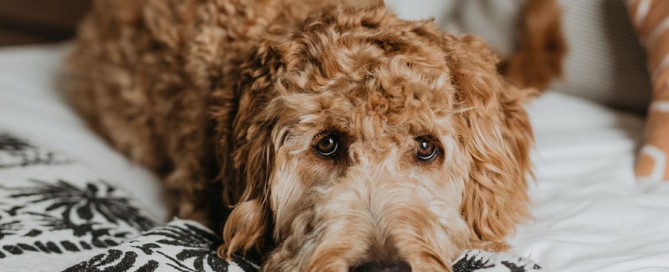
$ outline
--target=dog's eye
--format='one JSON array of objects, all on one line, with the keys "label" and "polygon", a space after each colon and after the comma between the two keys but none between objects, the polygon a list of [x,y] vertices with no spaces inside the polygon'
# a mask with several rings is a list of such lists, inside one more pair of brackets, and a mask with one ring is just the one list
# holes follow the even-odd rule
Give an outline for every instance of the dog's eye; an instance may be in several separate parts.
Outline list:
[{"label": "dog's eye", "polygon": [[338,139],[336,135],[330,134],[322,134],[315,140],[314,148],[319,155],[327,157],[333,157],[336,155],[339,145]]},{"label": "dog's eye", "polygon": [[425,136],[416,138],[417,145],[416,154],[417,158],[422,161],[427,162],[433,161],[439,151],[436,145],[432,140]]}]

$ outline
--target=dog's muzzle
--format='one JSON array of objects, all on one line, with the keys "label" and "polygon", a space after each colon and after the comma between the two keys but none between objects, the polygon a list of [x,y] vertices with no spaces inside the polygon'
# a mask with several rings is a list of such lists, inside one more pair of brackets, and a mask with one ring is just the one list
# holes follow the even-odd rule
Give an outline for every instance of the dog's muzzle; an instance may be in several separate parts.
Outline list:
[{"label": "dog's muzzle", "polygon": [[350,269],[350,272],[411,272],[411,266],[407,262],[401,261],[394,261],[392,262],[369,262],[358,265]]}]

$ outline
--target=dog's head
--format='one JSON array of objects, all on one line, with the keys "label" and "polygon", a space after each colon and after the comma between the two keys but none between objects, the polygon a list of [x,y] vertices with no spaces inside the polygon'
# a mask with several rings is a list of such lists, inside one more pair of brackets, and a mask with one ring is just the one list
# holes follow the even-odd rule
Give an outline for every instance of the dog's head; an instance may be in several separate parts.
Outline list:
[{"label": "dog's head", "polygon": [[465,248],[504,247],[504,239],[527,214],[526,177],[529,173],[529,149],[533,136],[522,104],[529,93],[512,87],[496,71],[497,59],[480,40],[470,36],[456,37],[442,32],[430,21],[403,21],[379,7],[363,10],[337,10],[309,19],[299,31],[275,35],[263,42],[244,66],[237,86],[238,104],[232,127],[220,131],[231,131],[230,135],[223,135],[222,151],[232,153],[225,165],[234,174],[224,183],[226,203],[233,207],[224,229],[223,255],[254,249],[270,252],[265,261],[267,271],[369,271],[385,266],[419,271],[448,270],[452,260]]}]

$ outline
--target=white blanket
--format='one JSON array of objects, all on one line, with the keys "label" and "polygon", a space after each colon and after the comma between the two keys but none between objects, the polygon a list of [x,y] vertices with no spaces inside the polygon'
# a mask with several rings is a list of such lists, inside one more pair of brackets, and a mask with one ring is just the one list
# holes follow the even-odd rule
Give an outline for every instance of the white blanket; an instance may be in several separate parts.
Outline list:
[{"label": "white blanket", "polygon": [[669,184],[638,184],[633,176],[633,162],[637,147],[642,137],[643,123],[642,119],[557,93],[548,93],[529,106],[537,139],[537,146],[534,158],[538,181],[532,190],[536,200],[533,210],[536,219],[521,227],[512,242],[523,255],[529,256],[550,271],[669,271]]},{"label": "white blanket", "polygon": [[[562,94],[549,92],[528,106],[536,132],[537,140],[535,157],[537,181],[531,189],[536,200],[533,209],[535,220],[520,226],[517,235],[510,238],[517,252],[532,259],[549,271],[669,271],[669,184],[638,185],[634,179],[632,168],[635,151],[641,137],[644,120]],[[158,180],[144,169],[129,162],[121,155],[105,145],[101,138],[92,133],[70,109],[62,97],[56,79],[60,72],[66,45],[11,48],[0,50],[0,126],[89,163],[91,168],[102,176],[125,187],[157,217],[164,218],[166,213]]]}]

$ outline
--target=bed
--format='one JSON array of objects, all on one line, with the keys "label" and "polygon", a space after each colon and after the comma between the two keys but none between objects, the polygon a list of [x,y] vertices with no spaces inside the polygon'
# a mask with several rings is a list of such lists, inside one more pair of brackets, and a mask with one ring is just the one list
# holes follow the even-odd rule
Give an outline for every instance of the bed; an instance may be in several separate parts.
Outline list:
[{"label": "bed", "polygon": [[[535,219],[520,226],[516,235],[510,238],[516,252],[533,260],[549,271],[656,271],[669,270],[669,233],[665,230],[669,222],[669,184],[640,184],[635,181],[632,167],[635,153],[643,131],[643,119],[634,115],[613,110],[579,98],[550,91],[528,105],[537,140],[533,155],[537,181],[531,186],[534,202],[532,210]],[[6,48],[0,50],[0,128],[26,138],[84,162],[91,171],[131,193],[151,218],[161,222],[167,219],[158,179],[144,169],[130,162],[106,145],[102,139],[89,130],[68,106],[60,91],[61,65],[68,48],[67,44]]]},{"label": "bed", "polygon": [[[538,263],[547,271],[669,271],[669,232],[666,228],[669,223],[669,184],[640,184],[635,181],[633,170],[633,160],[641,138],[644,120],[638,116],[610,109],[588,101],[561,93],[550,91],[528,105],[537,140],[533,156],[535,164],[536,181],[530,188],[534,201],[532,209],[534,219],[518,227],[517,235],[510,237],[514,252]],[[141,206],[145,217],[160,223],[168,220],[159,180],[145,169],[128,161],[124,157],[107,146],[102,139],[89,130],[68,106],[61,93],[62,63],[68,48],[67,44],[0,48],[0,130],[9,132],[81,162],[87,170],[131,194],[137,206]],[[52,255],[41,260],[51,262],[50,270],[61,270],[94,256],[97,252],[64,258]],[[0,271],[23,271],[20,265],[9,266],[9,258],[0,258]],[[7,177],[7,172],[0,172],[0,186]],[[0,211],[0,237],[2,232],[3,218]],[[37,271],[23,265],[24,270]]]}]

